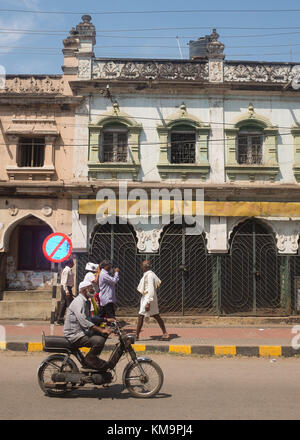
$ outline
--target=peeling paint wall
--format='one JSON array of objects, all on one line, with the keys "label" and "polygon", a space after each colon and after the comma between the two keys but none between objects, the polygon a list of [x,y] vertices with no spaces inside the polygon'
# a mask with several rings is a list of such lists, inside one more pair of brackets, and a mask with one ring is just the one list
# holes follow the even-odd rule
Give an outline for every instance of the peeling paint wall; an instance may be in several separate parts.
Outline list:
[{"label": "peeling paint wall", "polygon": [[37,289],[47,289],[51,288],[52,284],[52,276],[51,272],[47,272],[21,271],[16,269],[16,265],[15,260],[13,256],[9,255],[7,258],[6,271],[6,287],[9,289],[34,290]]}]

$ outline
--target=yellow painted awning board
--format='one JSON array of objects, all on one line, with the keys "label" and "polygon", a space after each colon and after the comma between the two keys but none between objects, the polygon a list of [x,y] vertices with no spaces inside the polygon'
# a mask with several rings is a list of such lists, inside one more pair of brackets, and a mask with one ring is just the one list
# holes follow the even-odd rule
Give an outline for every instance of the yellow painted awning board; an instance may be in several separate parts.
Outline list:
[{"label": "yellow painted awning board", "polygon": [[200,215],[210,216],[243,217],[300,217],[300,202],[267,202],[255,201],[251,202],[247,201],[204,201],[180,202],[172,200],[168,201],[156,201],[151,203],[151,200],[142,201],[132,200],[113,200],[109,201],[103,200],[80,199],[79,202],[79,214],[91,214],[95,215],[99,212],[110,215],[154,215]]}]

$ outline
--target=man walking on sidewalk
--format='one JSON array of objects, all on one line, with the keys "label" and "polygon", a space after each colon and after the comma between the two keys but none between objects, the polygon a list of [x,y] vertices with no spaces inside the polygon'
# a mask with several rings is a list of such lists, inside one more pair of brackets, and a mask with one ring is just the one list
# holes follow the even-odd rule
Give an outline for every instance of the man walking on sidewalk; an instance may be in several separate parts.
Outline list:
[{"label": "man walking on sidewalk", "polygon": [[114,269],[114,276],[110,275],[110,271],[112,266],[111,262],[108,260],[104,260],[100,265],[101,272],[99,278],[99,284],[100,294],[99,296],[100,300],[100,304],[102,307],[100,314],[101,317],[115,318],[116,295],[115,291],[116,285],[119,280],[119,269],[117,268]]},{"label": "man walking on sidewalk", "polygon": [[140,305],[136,334],[136,340],[139,340],[139,335],[141,331],[144,321],[144,317],[148,317],[153,316],[158,323],[163,333],[162,340],[168,340],[169,336],[166,330],[164,322],[159,313],[157,295],[157,290],[161,283],[161,281],[151,269],[151,265],[149,260],[142,261],[142,270],[144,274],[137,288],[137,290],[142,294]]},{"label": "man walking on sidewalk", "polygon": [[65,267],[62,272],[61,277],[61,298],[59,310],[57,320],[58,325],[64,325],[64,317],[66,309],[71,303],[74,298],[73,296],[72,289],[74,285],[74,275],[72,269],[74,265],[74,260],[68,260]]}]

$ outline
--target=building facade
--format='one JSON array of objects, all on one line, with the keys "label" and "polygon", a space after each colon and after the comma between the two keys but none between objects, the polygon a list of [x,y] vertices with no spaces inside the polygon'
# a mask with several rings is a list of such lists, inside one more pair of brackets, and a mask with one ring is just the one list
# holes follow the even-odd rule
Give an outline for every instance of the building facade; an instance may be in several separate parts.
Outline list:
[{"label": "building facade", "polygon": [[[86,260],[97,262],[109,257],[122,271],[117,293],[121,312],[136,313],[139,298],[135,290],[140,274],[140,262],[148,257],[162,282],[160,293],[161,311],[172,314],[195,314],[284,315],[298,312],[295,283],[300,275],[299,243],[300,223],[300,94],[298,87],[298,65],[294,63],[227,61],[215,30],[202,41],[191,42],[191,58],[186,60],[100,58],[95,56],[96,31],[90,16],[85,15],[64,41],[64,57],[63,74],[58,77],[25,79],[34,87],[36,81],[45,82],[49,91],[43,96],[38,92],[26,94],[19,84],[26,80],[18,77],[6,80],[20,92],[7,89],[0,94],[4,162],[1,166],[2,239],[2,267],[15,264],[17,252],[22,259],[22,250],[16,250],[29,230],[23,227],[47,225],[50,229],[70,233],[77,262],[77,279],[83,277]],[[180,202],[189,193],[191,212],[194,216],[198,205],[202,207],[202,229],[192,234],[182,211],[178,213],[174,199]],[[33,151],[40,151],[33,132],[43,139],[44,153],[42,166],[27,166],[27,156],[22,155],[22,144],[31,143]],[[22,264],[10,269],[12,280],[23,279],[14,269],[22,272]],[[153,219],[153,190],[159,207]],[[53,104],[42,112],[46,99]],[[26,106],[17,103],[26,96]],[[33,277],[44,268],[35,268]],[[106,215],[109,221],[104,223],[101,213]],[[59,89],[49,85],[49,81],[55,83]],[[167,223],[163,214],[170,214]],[[6,103],[10,102],[8,115]],[[35,105],[40,111],[35,115]]]}]

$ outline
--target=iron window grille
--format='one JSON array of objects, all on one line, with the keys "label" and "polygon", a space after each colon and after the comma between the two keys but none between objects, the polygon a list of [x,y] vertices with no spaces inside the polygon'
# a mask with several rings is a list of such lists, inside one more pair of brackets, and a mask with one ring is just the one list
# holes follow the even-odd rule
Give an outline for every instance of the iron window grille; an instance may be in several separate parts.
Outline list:
[{"label": "iron window grille", "polygon": [[196,161],[196,137],[195,132],[189,131],[191,132],[185,132],[177,131],[171,133],[171,158],[170,162],[174,164],[195,163]]},{"label": "iron window grille", "polygon": [[256,164],[261,165],[263,162],[263,138],[262,134],[252,132],[251,134],[243,131],[238,137],[238,164],[247,164],[251,165]]},{"label": "iron window grille", "polygon": [[103,136],[102,153],[101,162],[128,162],[128,132],[123,130],[119,130],[113,129],[115,130],[106,130],[103,132]]},{"label": "iron window grille", "polygon": [[44,167],[45,151],[45,138],[20,138],[19,143],[18,166],[21,167]]}]

